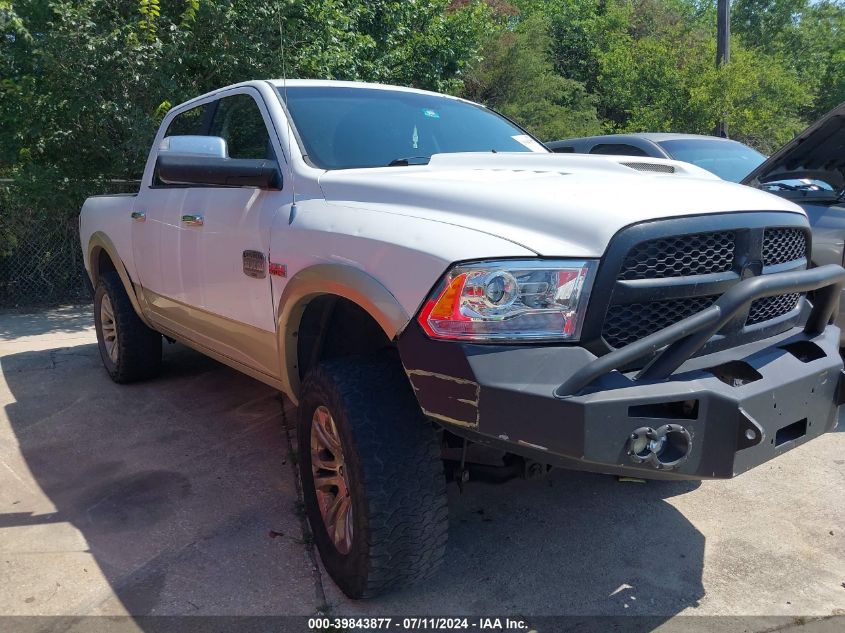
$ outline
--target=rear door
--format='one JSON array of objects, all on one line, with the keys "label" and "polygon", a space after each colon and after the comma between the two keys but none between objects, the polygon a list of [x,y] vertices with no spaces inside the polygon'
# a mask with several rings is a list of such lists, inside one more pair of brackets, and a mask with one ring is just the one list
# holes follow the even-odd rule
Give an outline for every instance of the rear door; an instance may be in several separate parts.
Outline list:
[{"label": "rear door", "polygon": [[[162,306],[161,298],[176,300],[186,300],[182,291],[180,277],[174,267],[173,254],[177,244],[177,236],[173,229],[178,227],[178,222],[188,189],[181,186],[165,185],[157,181],[155,172],[145,177],[135,201],[133,211],[132,244],[137,276],[147,298],[153,306]],[[203,135],[210,122],[211,111],[208,103],[178,113],[170,122],[162,138],[178,135]]]}]

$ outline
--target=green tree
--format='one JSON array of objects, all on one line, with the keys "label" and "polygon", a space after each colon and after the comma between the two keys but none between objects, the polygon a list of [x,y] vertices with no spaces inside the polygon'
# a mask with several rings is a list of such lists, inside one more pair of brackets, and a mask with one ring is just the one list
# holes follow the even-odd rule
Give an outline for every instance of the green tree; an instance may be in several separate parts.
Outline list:
[{"label": "green tree", "polygon": [[[786,62],[776,55],[763,55],[734,41],[732,45],[731,62],[718,70],[708,65],[689,87],[690,110],[705,116],[698,121],[705,122],[715,115],[721,115],[727,123],[731,137],[746,143],[769,155],[787,142],[807,124],[801,114],[811,106],[813,96]],[[708,53],[715,58],[715,42],[709,42]],[[702,133],[712,133],[712,129],[703,126],[693,130]]]},{"label": "green tree", "polygon": [[736,0],[732,10],[732,28],[746,46],[777,57],[780,63],[792,69],[800,78],[806,90],[814,96],[804,115],[808,120],[814,119],[845,100],[845,0]]},{"label": "green tree", "polygon": [[548,22],[544,16],[537,14],[526,18],[512,29],[507,29],[489,43],[484,50],[484,60],[467,77],[465,84],[467,97],[487,104],[513,119],[540,138],[546,140],[599,133],[601,127],[596,113],[595,100],[588,94],[582,82],[562,76],[556,71],[551,58],[551,43]]},{"label": "green tree", "polygon": [[598,53],[601,91],[600,98],[608,129],[619,131],[671,131],[706,134],[712,134],[718,119],[724,118],[732,137],[750,144],[765,152],[771,151],[787,141],[802,127],[801,112],[810,106],[812,96],[793,69],[778,55],[745,47],[737,37],[733,39],[731,63],[717,70],[715,66],[715,40],[713,28],[702,22],[679,18],[684,14],[676,14],[677,19],[654,19],[642,14],[629,18],[626,30],[607,39]]},{"label": "green tree", "polygon": [[[0,184],[0,258],[16,257],[26,265],[32,286],[42,289],[78,285],[81,277],[75,231],[76,217],[85,196],[116,190],[114,180],[139,177],[157,125],[170,106],[221,86],[245,80],[287,76],[382,81],[453,92],[461,88],[461,75],[495,27],[491,9],[479,0],[471,0],[453,8],[447,0],[278,0],[14,0],[0,0],[0,176],[14,178],[14,186]],[[0,277],[0,299],[16,281]]]},{"label": "green tree", "polygon": [[[670,131],[712,134],[718,119],[725,117],[732,135],[768,151],[788,139],[803,123],[802,118],[813,105],[815,83],[806,81],[784,49],[752,47],[741,36],[733,39],[733,62],[717,72],[715,65],[715,2],[690,0],[515,0],[522,20],[543,15],[550,25],[552,58],[558,75],[580,82],[594,98],[600,120],[607,131]],[[774,18],[765,24],[783,24]]]},{"label": "green tree", "polygon": [[815,81],[816,92],[812,110],[808,112],[809,118],[814,119],[845,100],[845,0],[820,0],[822,1],[809,3],[799,18],[793,44],[783,50],[782,55],[791,62],[804,81]]},{"label": "green tree", "polygon": [[731,25],[734,32],[740,35],[747,44],[752,46],[763,47],[778,45],[778,39],[788,32],[794,30],[803,12],[807,10],[810,0],[735,0],[731,7]]},{"label": "green tree", "polygon": [[157,124],[171,105],[223,85],[251,79],[287,76],[383,81],[453,92],[461,88],[460,76],[466,65],[476,60],[482,42],[495,28],[489,7],[481,1],[450,9],[449,0],[418,0],[414,2],[383,0],[287,0],[271,3],[255,0],[94,0],[68,1],[20,0],[0,6],[0,171],[17,179],[32,208],[61,209],[68,216],[75,214],[84,195],[101,189],[105,179],[138,177]]}]

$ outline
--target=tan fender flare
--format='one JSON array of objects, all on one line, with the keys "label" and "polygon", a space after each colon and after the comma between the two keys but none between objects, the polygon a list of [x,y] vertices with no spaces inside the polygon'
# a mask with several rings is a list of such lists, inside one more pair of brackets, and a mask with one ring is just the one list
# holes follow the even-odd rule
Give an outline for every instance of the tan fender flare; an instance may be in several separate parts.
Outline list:
[{"label": "tan fender flare", "polygon": [[98,283],[99,272],[97,264],[101,252],[105,251],[112,262],[122,282],[133,307],[140,318],[148,327],[152,327],[145,315],[135,291],[135,287],[116,248],[111,240],[105,233],[98,231],[93,234],[89,240],[87,252],[87,264],[88,274],[95,289]]},{"label": "tan fender flare", "polygon": [[292,277],[285,286],[279,304],[277,319],[278,326],[279,348],[283,362],[282,381],[286,395],[297,405],[300,385],[297,352],[299,326],[305,310],[311,300],[322,295],[335,295],[350,300],[368,313],[381,327],[389,339],[393,340],[409,322],[410,317],[399,302],[387,288],[363,270],[347,265],[328,263],[311,266],[302,270]]}]

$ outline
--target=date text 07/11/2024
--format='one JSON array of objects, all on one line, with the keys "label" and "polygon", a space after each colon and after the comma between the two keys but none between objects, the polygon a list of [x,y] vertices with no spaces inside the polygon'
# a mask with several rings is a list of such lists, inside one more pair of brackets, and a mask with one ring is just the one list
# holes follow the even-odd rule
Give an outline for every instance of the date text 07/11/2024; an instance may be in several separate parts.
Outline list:
[{"label": "date text 07/11/2024", "polygon": [[316,617],[308,619],[308,629],[312,631],[333,630],[353,630],[357,629],[368,630],[376,629],[391,630],[490,630],[497,631],[512,630],[532,632],[528,630],[528,624],[523,620],[517,618],[481,617],[472,618],[460,617],[455,618],[441,617],[407,617],[397,618],[387,617],[337,618]]}]

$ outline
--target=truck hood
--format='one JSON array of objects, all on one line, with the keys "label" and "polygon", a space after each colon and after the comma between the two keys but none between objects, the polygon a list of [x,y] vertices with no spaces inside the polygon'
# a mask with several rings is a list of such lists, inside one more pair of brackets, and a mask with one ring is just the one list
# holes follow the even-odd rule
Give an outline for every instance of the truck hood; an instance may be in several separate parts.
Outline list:
[{"label": "truck hood", "polygon": [[845,189],[845,101],[807,128],[779,150],[747,176],[741,183],[757,187],[766,182],[806,178],[822,180],[834,186],[838,190]]},{"label": "truck hood", "polygon": [[480,231],[512,241],[542,256],[601,257],[613,235],[627,225],[647,220],[689,215],[743,211],[781,211],[804,213],[799,207],[782,198],[752,188],[726,182],[704,170],[683,162],[649,158],[529,153],[459,153],[434,155],[428,165],[327,171],[319,179],[326,201],[343,206],[414,216]]}]

